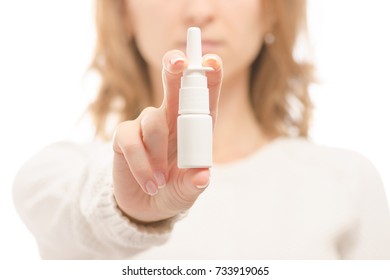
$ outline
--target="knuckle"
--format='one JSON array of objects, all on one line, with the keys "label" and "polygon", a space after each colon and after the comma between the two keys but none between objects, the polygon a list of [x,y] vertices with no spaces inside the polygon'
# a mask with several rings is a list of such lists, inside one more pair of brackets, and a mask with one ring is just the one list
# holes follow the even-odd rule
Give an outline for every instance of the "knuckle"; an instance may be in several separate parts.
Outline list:
[{"label": "knuckle", "polygon": [[151,114],[147,115],[142,118],[141,123],[142,135],[143,141],[153,140],[157,138],[163,138],[168,136],[168,130],[164,122],[164,121],[158,113],[156,110],[153,114]]},{"label": "knuckle", "polygon": [[153,123],[149,125],[144,127],[143,130],[143,140],[145,141],[152,140],[156,140],[159,138],[166,138],[168,135],[167,131],[161,124],[157,123]]},{"label": "knuckle", "polygon": [[114,131],[112,145],[115,152],[120,153],[121,153],[121,147],[120,149],[122,139],[125,138],[123,135],[126,131],[129,124],[127,123],[129,122],[120,122],[116,127]]},{"label": "knuckle", "polygon": [[147,116],[154,113],[154,111],[155,113],[157,109],[156,107],[148,106],[149,107],[145,107],[142,111],[139,117],[141,120],[145,118]]},{"label": "knuckle", "polygon": [[137,123],[134,121],[126,121],[118,124],[115,130],[114,135],[113,145],[114,151],[122,153],[129,154],[133,153],[139,149],[140,149],[140,145],[136,138],[140,136],[137,128]]},{"label": "knuckle", "polygon": [[131,125],[131,123],[134,121],[124,121],[126,122],[122,122],[117,125],[115,129],[115,134],[113,135],[117,138],[121,136],[123,132],[127,131]]},{"label": "knuckle", "polygon": [[129,141],[121,145],[122,149],[125,154],[130,155],[135,154],[135,153],[140,151],[140,144],[132,142],[130,138]]}]

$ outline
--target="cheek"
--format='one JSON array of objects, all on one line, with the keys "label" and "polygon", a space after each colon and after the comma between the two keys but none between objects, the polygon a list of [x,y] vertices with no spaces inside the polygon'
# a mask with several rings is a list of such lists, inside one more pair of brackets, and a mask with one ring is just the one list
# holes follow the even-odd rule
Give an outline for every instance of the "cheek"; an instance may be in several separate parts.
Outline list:
[{"label": "cheek", "polygon": [[149,66],[153,68],[161,68],[161,60],[163,55],[169,48],[169,29],[170,24],[169,17],[165,15],[170,12],[164,10],[164,5],[153,5],[146,3],[135,1],[138,5],[129,6],[131,18],[130,23],[132,26],[132,35],[135,40],[140,53]]},{"label": "cheek", "polygon": [[241,37],[239,41],[240,41],[239,47],[241,50],[241,54],[250,62],[248,63],[252,63],[259,53],[262,47],[263,43],[263,36],[264,38],[263,32],[261,28],[256,28],[252,31],[254,32],[249,32],[245,34]]},{"label": "cheek", "polygon": [[[227,58],[231,64],[236,68],[231,71],[237,70],[241,71],[244,69],[249,67],[255,59],[259,53],[262,47],[263,43],[264,32],[258,13],[254,14],[252,10],[253,17],[247,19],[245,22],[241,21],[241,22],[236,21],[235,20],[236,24],[232,24],[231,29],[230,44],[232,52]],[[241,58],[239,59],[233,59],[235,58]]]},{"label": "cheek", "polygon": [[136,43],[139,51],[141,55],[148,65],[154,68],[161,67],[161,58],[164,52],[160,44],[156,44],[157,41],[161,42],[161,38],[160,38],[158,33],[154,34],[154,30],[153,30],[143,32],[135,37]]},{"label": "cheek", "polygon": [[254,1],[256,2],[250,1],[253,4],[246,6],[246,9],[241,11],[242,15],[246,20],[242,21],[238,28],[241,30],[237,30],[240,37],[241,38],[237,38],[245,50],[253,55],[254,51],[257,54],[261,46],[264,30],[264,17],[262,13],[260,5],[260,1]]}]

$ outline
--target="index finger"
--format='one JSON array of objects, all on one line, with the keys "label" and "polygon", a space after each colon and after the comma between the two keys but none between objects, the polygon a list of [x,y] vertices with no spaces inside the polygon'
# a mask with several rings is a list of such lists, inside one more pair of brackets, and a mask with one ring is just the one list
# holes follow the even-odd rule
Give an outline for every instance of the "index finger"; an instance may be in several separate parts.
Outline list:
[{"label": "index finger", "polygon": [[176,124],[176,120],[178,115],[179,91],[180,90],[182,73],[186,68],[188,64],[188,60],[183,52],[179,50],[173,50],[166,53],[163,58],[163,66],[162,77],[164,89],[164,98],[162,106],[166,109],[169,125]]}]

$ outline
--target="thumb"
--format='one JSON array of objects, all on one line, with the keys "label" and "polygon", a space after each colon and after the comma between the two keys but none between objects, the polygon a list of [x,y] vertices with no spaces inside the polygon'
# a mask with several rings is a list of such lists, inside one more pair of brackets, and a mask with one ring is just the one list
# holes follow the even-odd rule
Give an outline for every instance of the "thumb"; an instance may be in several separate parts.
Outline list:
[{"label": "thumb", "polygon": [[176,192],[178,196],[177,201],[182,204],[182,207],[186,209],[190,208],[195,201],[198,197],[206,188],[209,184],[210,180],[210,170],[207,168],[200,168],[198,169],[189,169],[185,170],[181,180],[177,186]]}]

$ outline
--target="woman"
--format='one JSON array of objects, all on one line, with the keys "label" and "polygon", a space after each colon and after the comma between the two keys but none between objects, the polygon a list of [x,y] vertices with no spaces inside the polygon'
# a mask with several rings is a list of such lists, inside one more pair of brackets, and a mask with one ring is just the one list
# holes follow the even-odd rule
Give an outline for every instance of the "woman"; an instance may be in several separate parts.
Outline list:
[{"label": "woman", "polygon": [[[376,171],[366,159],[353,152],[316,146],[307,140],[312,105],[306,89],[311,81],[311,67],[294,59],[293,52],[297,36],[304,30],[305,1],[264,0],[224,1],[175,1],[97,0],[97,50],[93,66],[101,75],[102,81],[99,94],[91,107],[99,138],[110,137],[110,124],[117,123],[112,142],[96,142],[85,146],[68,143],[57,143],[45,149],[22,168],[15,181],[14,193],[16,205],[22,218],[36,237],[42,258],[129,258],[332,259],[390,258],[390,218],[381,181]],[[176,126],[180,78],[188,63],[184,51],[186,30],[191,26],[201,27],[203,35],[203,65],[214,69],[207,74],[210,93],[210,108],[214,126],[213,156],[215,165],[212,169],[177,169]]]}]

